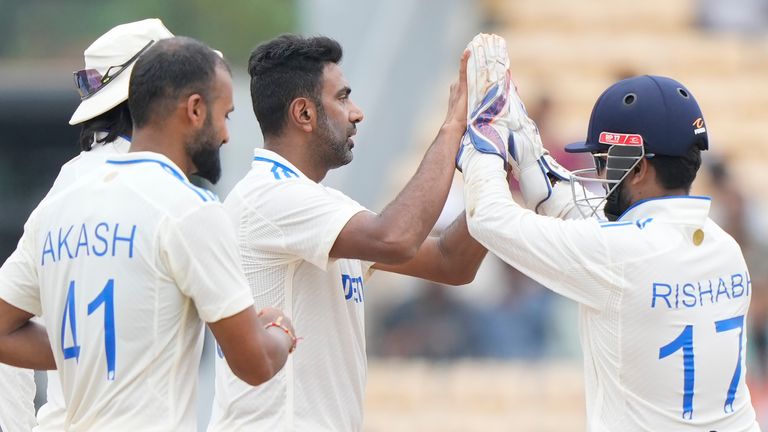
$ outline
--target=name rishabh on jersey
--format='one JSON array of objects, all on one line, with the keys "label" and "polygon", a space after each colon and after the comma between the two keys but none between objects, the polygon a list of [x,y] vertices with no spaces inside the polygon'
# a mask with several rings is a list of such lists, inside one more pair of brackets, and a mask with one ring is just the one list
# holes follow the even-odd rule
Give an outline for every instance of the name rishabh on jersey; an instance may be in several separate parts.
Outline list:
[{"label": "name rishabh on jersey", "polygon": [[214,322],[237,313],[254,304],[239,266],[235,236],[222,207],[214,194],[190,184],[179,168],[163,155],[147,151],[112,156],[102,165],[44,201],[31,215],[13,262],[4,266],[0,281],[0,296],[15,306],[45,318],[68,412],[64,423],[68,430],[196,430],[195,396],[197,375],[203,340],[203,321]]}]

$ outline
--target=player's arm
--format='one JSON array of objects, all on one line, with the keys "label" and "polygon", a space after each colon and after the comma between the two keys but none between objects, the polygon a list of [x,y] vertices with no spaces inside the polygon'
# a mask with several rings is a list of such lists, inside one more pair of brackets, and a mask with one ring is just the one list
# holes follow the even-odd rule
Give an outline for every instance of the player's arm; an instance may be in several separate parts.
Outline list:
[{"label": "player's arm", "polygon": [[353,216],[340,232],[330,251],[330,256],[334,258],[353,258],[388,264],[404,263],[414,258],[436,221],[446,200],[454,174],[454,162],[461,138],[466,128],[467,91],[466,84],[466,72],[467,52],[461,57],[459,79],[451,88],[447,117],[434,141],[427,151],[417,171],[399,195],[379,214],[361,212]]},{"label": "player's arm", "polygon": [[467,225],[465,212],[463,212],[438,236],[428,237],[420,246],[414,258],[402,264],[391,265],[378,263],[373,266],[375,269],[407,275],[451,285],[461,285],[469,283],[473,280],[482,261],[488,251],[476,240],[470,236]]},{"label": "player's arm", "polygon": [[270,379],[283,367],[289,354],[295,347],[296,340],[290,320],[274,309],[263,311],[261,317],[253,307],[249,307],[244,310],[230,317],[208,324],[218,343],[230,368],[236,376],[248,384],[256,386]]},{"label": "player's arm", "polygon": [[41,370],[56,369],[55,363],[45,327],[30,321],[33,315],[0,299],[0,362],[13,366],[24,368]]},{"label": "player's arm", "polygon": [[0,268],[0,362],[19,367],[44,370],[56,368],[48,338],[44,327],[30,321],[33,316],[42,314],[39,284],[36,268],[35,251],[33,235],[37,211],[34,211],[25,225],[23,234],[15,250]]},{"label": "player's arm", "polygon": [[169,221],[162,231],[161,238],[163,257],[170,273],[182,293],[192,299],[200,317],[209,325],[235,375],[251,385],[261,384],[273,376],[282,368],[291,349],[293,329],[288,318],[279,318],[279,311],[265,311],[261,318],[253,306],[253,298],[242,270],[233,227],[220,203],[208,203],[178,220]]},{"label": "player's arm", "polygon": [[598,309],[603,307],[610,293],[605,288],[616,284],[621,278],[620,269],[610,262],[605,250],[609,247],[604,233],[595,220],[562,220],[538,215],[521,207],[514,201],[510,192],[501,160],[493,155],[482,154],[469,147],[463,166],[465,185],[465,201],[469,231],[479,242],[500,258],[543,285],[582,304]]}]

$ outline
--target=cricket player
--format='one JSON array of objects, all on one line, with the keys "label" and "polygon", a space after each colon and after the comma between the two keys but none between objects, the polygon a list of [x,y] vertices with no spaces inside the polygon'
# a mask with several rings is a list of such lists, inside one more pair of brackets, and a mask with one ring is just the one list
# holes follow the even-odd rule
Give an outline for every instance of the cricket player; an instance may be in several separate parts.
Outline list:
[{"label": "cricket player", "polygon": [[[268,380],[281,368],[296,342],[290,320],[275,309],[255,310],[239,261],[233,230],[214,194],[191,184],[187,179],[193,172],[215,183],[221,174],[218,149],[229,140],[225,120],[233,108],[230,68],[213,50],[190,38],[170,38],[152,41],[132,69],[128,102],[133,124],[130,153],[110,155],[104,163],[63,190],[45,199],[28,220],[19,250],[0,270],[0,336],[17,340],[15,351],[0,350],[0,361],[22,367],[59,370],[67,412],[63,427],[67,430],[196,430],[196,380],[203,340],[203,321],[207,322],[236,375],[253,386]],[[35,315],[46,317],[48,330],[28,320]]]},{"label": "cricket player", "polygon": [[[549,165],[536,130],[509,79],[506,49],[485,48],[489,56],[497,58],[500,70],[487,74],[492,77],[482,118],[491,120],[468,132],[458,162],[464,172],[466,209],[470,233],[493,253],[552,290],[580,303],[580,336],[584,357],[588,431],[759,431],[746,382],[746,317],[752,292],[749,272],[738,244],[709,218],[710,198],[688,194],[701,162],[700,152],[708,149],[708,137],[703,115],[692,93],[678,81],[660,76],[639,76],[615,83],[599,97],[592,112],[586,141],[566,146],[567,151],[592,153],[597,163],[595,180],[605,184],[608,194],[597,201],[587,194],[578,194],[573,205],[546,205],[556,194],[552,185],[564,183]],[[506,168],[520,179],[526,203],[541,213],[572,219],[576,210],[588,216],[604,214],[608,219],[563,220],[539,215],[516,204],[508,189]],[[572,175],[566,182],[584,181],[587,177]]]},{"label": "cricket player", "polygon": [[256,47],[249,61],[253,107],[265,140],[264,148],[255,149],[251,171],[239,182],[227,198],[225,207],[237,230],[244,268],[257,305],[283,308],[303,331],[303,344],[273,381],[255,388],[246,385],[227,368],[226,353],[217,357],[215,394],[209,431],[257,430],[284,431],[358,431],[362,429],[363,405],[367,366],[364,325],[365,285],[367,277],[376,269],[411,275],[449,284],[470,283],[487,251],[469,236],[463,214],[438,237],[427,238],[445,202],[454,173],[454,157],[466,125],[466,56],[462,61],[459,80],[452,88],[446,120],[412,180],[380,214],[372,213],[342,193],[319,184],[329,171],[352,161],[353,136],[364,115],[350,97],[351,89],[340,67],[342,48],[336,41],[325,37],[305,38],[293,35],[284,35]]},{"label": "cricket player", "polygon": [[[132,125],[127,101],[129,76],[136,60],[149,46],[149,42],[174,37],[159,19],[147,19],[115,26],[95,41],[84,51],[85,68],[74,73],[75,84],[81,98],[81,102],[69,121],[70,125],[82,125],[80,136],[81,153],[63,166],[47,196],[53,196],[102,164],[106,158],[114,154],[125,153],[129,150]],[[38,410],[36,432],[52,432],[62,430],[66,412],[57,371],[48,371],[47,402]],[[101,75],[102,79],[92,80],[95,74]]]},{"label": "cricket player", "polygon": [[[63,165],[47,197],[53,196],[104,162],[106,157],[115,153],[125,153],[129,150],[132,125],[127,102],[128,94],[128,81],[134,62],[151,41],[174,37],[159,19],[147,19],[117,26],[105,33],[85,50],[85,68],[74,73],[74,81],[81,98],[80,104],[70,119],[70,125],[82,125],[79,141],[82,153]],[[35,391],[32,371],[14,368],[0,364],[0,371],[14,369],[12,381],[7,382],[4,374],[0,372],[1,389],[0,398],[8,398],[0,403],[0,428],[7,432],[16,430],[41,432],[62,430],[66,411],[56,370],[48,372],[47,401],[37,412],[37,425],[33,425],[35,416],[33,402]],[[14,421],[20,426],[12,428],[8,422],[2,427],[4,422]],[[21,254],[22,250],[18,249],[13,254]]]}]

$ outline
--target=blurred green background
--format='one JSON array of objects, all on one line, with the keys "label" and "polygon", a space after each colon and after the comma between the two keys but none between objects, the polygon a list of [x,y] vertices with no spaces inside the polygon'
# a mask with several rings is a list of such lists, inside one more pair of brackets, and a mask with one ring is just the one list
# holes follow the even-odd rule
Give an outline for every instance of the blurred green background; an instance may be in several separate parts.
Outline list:
[{"label": "blurred green background", "polygon": [[176,34],[195,37],[222,51],[228,59],[236,65],[244,65],[251,49],[259,42],[280,33],[291,31],[296,27],[296,2],[289,0],[228,0],[224,2],[215,2],[207,0],[109,0],[96,2],[91,0],[0,0],[0,57],[15,59],[36,59],[70,57],[79,55],[94,39],[94,35],[102,34],[117,24],[153,17],[161,18],[168,28]]}]

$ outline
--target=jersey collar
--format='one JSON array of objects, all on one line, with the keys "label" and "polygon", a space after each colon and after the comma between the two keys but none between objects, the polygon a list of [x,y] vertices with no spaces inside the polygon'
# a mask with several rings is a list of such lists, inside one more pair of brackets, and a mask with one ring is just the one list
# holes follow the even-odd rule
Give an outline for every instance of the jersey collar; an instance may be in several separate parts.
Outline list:
[{"label": "jersey collar", "polygon": [[138,162],[151,161],[158,162],[162,165],[166,165],[173,169],[172,175],[173,174],[188,181],[187,177],[181,169],[170,159],[164,155],[159,153],[147,151],[139,151],[135,152],[131,152],[113,155],[107,158],[108,161],[115,161],[121,164],[132,162]]},{"label": "jersey collar", "polygon": [[665,222],[699,226],[703,226],[708,217],[712,198],[704,196],[670,196],[651,198],[639,201],[630,206],[616,221],[631,221],[651,217],[657,220]]},{"label": "jersey collar", "polygon": [[272,162],[276,162],[287,167],[291,170],[296,173],[303,178],[307,178],[307,176],[302,172],[294,165],[289,161],[277,153],[273,151],[262,148],[254,148],[254,164],[259,162],[264,159],[266,159]]}]

